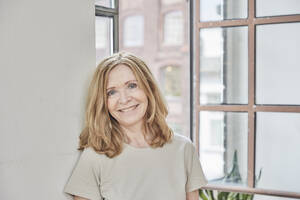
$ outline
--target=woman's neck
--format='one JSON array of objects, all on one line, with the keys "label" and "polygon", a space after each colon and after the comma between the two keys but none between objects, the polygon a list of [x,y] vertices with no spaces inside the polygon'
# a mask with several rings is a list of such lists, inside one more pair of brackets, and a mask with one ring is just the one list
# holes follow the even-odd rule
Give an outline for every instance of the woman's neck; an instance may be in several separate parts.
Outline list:
[{"label": "woman's neck", "polygon": [[149,145],[146,140],[144,136],[144,131],[142,126],[140,124],[140,126],[122,127],[123,131],[127,138],[126,139],[127,141],[125,142],[133,146],[140,147],[144,147],[149,146]]}]

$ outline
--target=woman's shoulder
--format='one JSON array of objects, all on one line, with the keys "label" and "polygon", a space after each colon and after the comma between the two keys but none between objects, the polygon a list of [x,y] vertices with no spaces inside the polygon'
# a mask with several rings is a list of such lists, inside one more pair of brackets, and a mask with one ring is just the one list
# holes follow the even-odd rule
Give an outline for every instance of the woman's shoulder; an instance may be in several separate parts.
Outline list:
[{"label": "woman's shoulder", "polygon": [[101,154],[97,152],[91,147],[88,147],[84,148],[84,149],[81,154],[81,157],[87,160],[91,161],[100,162],[102,160],[106,159],[106,155],[105,154]]},{"label": "woman's shoulder", "polygon": [[83,149],[82,154],[86,155],[87,156],[97,156],[98,153],[91,147],[87,147]]},{"label": "woman's shoulder", "polygon": [[185,137],[185,135],[174,132],[173,137],[174,140],[180,142],[187,143],[191,143],[190,137],[189,139],[186,135]]},{"label": "woman's shoulder", "polygon": [[192,141],[186,136],[178,133],[174,133],[173,136],[173,142],[174,144],[186,146],[187,145],[192,145]]}]

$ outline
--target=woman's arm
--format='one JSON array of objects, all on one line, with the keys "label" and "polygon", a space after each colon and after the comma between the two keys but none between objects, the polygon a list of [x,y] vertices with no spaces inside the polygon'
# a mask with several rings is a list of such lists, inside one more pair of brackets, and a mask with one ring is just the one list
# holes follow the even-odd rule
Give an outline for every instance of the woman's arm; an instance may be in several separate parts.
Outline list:
[{"label": "woman's arm", "polygon": [[75,195],[73,199],[76,200],[89,200],[87,199],[82,197],[76,196]]},{"label": "woman's arm", "polygon": [[198,190],[194,190],[194,191],[186,193],[186,200],[199,200],[199,195]]}]

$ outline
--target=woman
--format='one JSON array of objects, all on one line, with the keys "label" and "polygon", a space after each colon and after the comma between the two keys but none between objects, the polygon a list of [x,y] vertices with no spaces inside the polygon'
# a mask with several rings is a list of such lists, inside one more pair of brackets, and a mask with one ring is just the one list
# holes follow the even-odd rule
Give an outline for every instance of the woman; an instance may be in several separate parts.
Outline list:
[{"label": "woman", "polygon": [[135,56],[127,53],[117,53],[103,60],[98,66],[91,82],[87,104],[85,127],[80,136],[80,145],[79,150],[83,150],[79,160],[65,188],[65,192],[74,195],[75,200],[87,199],[125,200],[198,200],[198,189],[206,184],[205,180],[195,148],[189,139],[178,134],[173,133],[165,121],[168,111],[155,81],[149,69],[143,61]]}]

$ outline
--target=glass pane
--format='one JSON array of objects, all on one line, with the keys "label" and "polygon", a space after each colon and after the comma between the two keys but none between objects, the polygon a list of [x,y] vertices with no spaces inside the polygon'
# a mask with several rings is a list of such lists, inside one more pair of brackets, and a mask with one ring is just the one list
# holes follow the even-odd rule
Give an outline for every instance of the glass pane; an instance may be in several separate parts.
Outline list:
[{"label": "glass pane", "polygon": [[299,171],[300,161],[300,153],[299,149],[300,141],[300,113],[269,113],[257,112],[256,131],[256,173],[262,170],[260,179],[257,183],[256,188],[271,189],[299,192],[300,184],[300,175]]},{"label": "glass pane", "polygon": [[200,21],[216,21],[221,20],[234,19],[247,18],[247,7],[248,1],[246,0],[200,0]]},{"label": "glass pane", "polygon": [[296,198],[292,198],[278,197],[266,195],[261,195],[255,194],[253,200],[296,200]]},{"label": "glass pane", "polygon": [[199,136],[200,159],[206,177],[211,184],[241,185],[246,186],[247,182],[247,157],[248,117],[247,113],[241,112],[219,112],[201,111],[200,114],[200,138]]},{"label": "glass pane", "polygon": [[299,62],[300,64],[300,58],[299,54],[300,50],[300,23],[288,23],[284,24],[262,25],[257,26],[257,36],[256,43],[257,47],[256,52],[256,104],[300,104],[300,96],[299,89],[300,81],[299,77],[300,71]]},{"label": "glass pane", "polygon": [[[119,28],[120,32],[119,39],[120,51],[127,51],[132,53],[143,59],[149,67],[157,81],[166,100],[169,112],[167,119],[169,126],[176,132],[184,135],[190,137],[190,94],[189,77],[190,73],[189,58],[189,35],[183,31],[188,30],[189,19],[187,13],[189,9],[189,2],[184,0],[168,0],[160,1],[136,0],[132,1],[126,0],[121,0],[119,6]],[[172,45],[176,45],[176,48],[169,46],[163,44]],[[157,20],[152,20],[154,16],[158,16]],[[158,20],[160,15],[162,20]]]},{"label": "glass pane", "polygon": [[114,4],[114,0],[95,0],[95,5],[106,7],[110,8],[114,8],[115,7]]},{"label": "glass pane", "polygon": [[144,17],[141,15],[134,15],[124,18],[123,23],[124,23],[123,28],[123,41],[124,46],[129,47],[142,46],[144,43]]},{"label": "glass pane", "polygon": [[279,1],[269,0],[258,0],[260,1],[256,1],[256,13],[257,17],[267,16],[282,15],[300,14],[300,1],[298,0],[283,0]]},{"label": "glass pane", "polygon": [[[266,195],[250,194],[234,192],[227,192],[214,190],[209,190],[212,191],[213,191],[212,197],[205,193],[203,193],[207,198],[209,200],[252,200],[253,197],[253,200],[294,200],[297,198],[293,198],[279,197]],[[204,200],[204,198],[200,198],[199,200]],[[230,193],[230,197],[224,195],[229,195],[229,193]],[[299,199],[298,197],[297,199]]]},{"label": "glass pane", "polygon": [[180,97],[181,95],[181,82],[180,75],[181,73],[180,68],[175,66],[170,65],[163,68],[161,68],[161,78],[160,82],[162,83],[161,87],[164,94],[166,98],[171,98]]},{"label": "glass pane", "polygon": [[164,16],[164,37],[163,44],[166,45],[181,45],[183,44],[184,34],[184,29],[183,16],[181,11],[171,11]]},{"label": "glass pane", "polygon": [[162,5],[166,5],[167,6],[173,4],[180,3],[184,0],[161,0]]},{"label": "glass pane", "polygon": [[96,64],[100,64],[99,63],[103,58],[112,54],[112,22],[112,18],[106,17],[102,17],[96,16],[95,21],[95,40],[96,54]]},{"label": "glass pane", "polygon": [[208,28],[200,30],[200,104],[248,104],[248,31],[247,27],[231,27],[229,28]]}]

